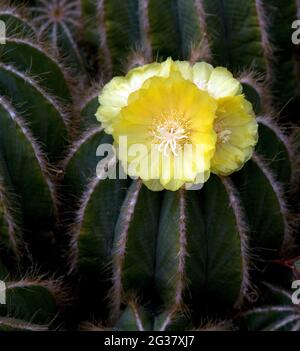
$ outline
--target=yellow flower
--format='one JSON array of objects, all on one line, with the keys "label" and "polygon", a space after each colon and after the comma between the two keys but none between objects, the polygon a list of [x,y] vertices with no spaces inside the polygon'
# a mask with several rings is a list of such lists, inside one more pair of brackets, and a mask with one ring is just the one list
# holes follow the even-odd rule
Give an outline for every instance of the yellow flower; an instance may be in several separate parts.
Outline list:
[{"label": "yellow flower", "polygon": [[242,93],[242,87],[239,81],[235,79],[232,75],[226,68],[220,67],[214,68],[207,63],[201,62],[194,65],[192,69],[192,75],[187,74],[188,69],[184,69],[184,65],[181,64],[182,70],[186,72],[187,79],[191,79],[200,89],[204,89],[217,100],[218,107],[214,124],[214,128],[218,136],[215,154],[211,162],[211,170],[213,173],[225,176],[237,171],[251,158],[253,151],[258,139],[258,127],[253,109],[251,103],[246,100]]},{"label": "yellow flower", "polygon": [[258,139],[258,127],[252,107],[252,105],[241,95],[235,96],[225,97],[218,100],[218,104],[217,117],[214,124],[218,137],[215,155],[212,160],[212,172],[219,175],[226,176],[242,168],[245,163],[251,158],[253,151]]},{"label": "yellow flower", "polygon": [[[191,66],[188,62],[174,61],[169,59],[162,63],[154,63],[131,70],[125,77],[116,77],[105,86],[99,98],[100,106],[96,115],[104,127],[106,132],[113,135],[119,158],[126,172],[131,176],[140,177],[151,190],[159,190],[166,189],[175,191],[185,184],[189,185],[203,183],[208,179],[211,170],[215,173],[225,175],[239,169],[250,156],[257,139],[257,127],[251,104],[247,102],[242,94],[241,85],[226,68],[219,67],[215,68],[203,62]],[[126,137],[126,144],[121,140]],[[142,150],[135,146],[143,146]]]},{"label": "yellow flower", "polygon": [[162,63],[154,63],[133,69],[124,77],[114,77],[109,83],[105,85],[99,98],[100,107],[96,116],[101,121],[103,126],[108,134],[112,134],[112,125],[123,107],[127,106],[128,99],[130,94],[140,89],[144,82],[148,79],[155,76],[167,77],[169,74],[172,62],[170,59]]}]

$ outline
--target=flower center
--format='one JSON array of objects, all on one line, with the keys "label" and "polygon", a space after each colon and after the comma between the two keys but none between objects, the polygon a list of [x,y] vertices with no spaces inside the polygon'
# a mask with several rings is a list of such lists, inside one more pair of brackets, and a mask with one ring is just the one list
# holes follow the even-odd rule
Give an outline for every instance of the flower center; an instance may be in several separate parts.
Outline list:
[{"label": "flower center", "polygon": [[222,121],[218,121],[220,122],[215,122],[214,128],[217,134],[218,140],[218,142],[224,144],[229,142],[232,132],[230,129],[225,129],[225,127]]},{"label": "flower center", "polygon": [[188,134],[188,130],[186,125],[183,121],[179,121],[175,119],[167,119],[154,123],[154,127],[151,132],[152,135],[155,139],[156,144],[158,144],[158,150],[166,156],[171,152],[176,156],[178,156],[178,151],[181,147],[182,143],[186,142],[189,139]]}]

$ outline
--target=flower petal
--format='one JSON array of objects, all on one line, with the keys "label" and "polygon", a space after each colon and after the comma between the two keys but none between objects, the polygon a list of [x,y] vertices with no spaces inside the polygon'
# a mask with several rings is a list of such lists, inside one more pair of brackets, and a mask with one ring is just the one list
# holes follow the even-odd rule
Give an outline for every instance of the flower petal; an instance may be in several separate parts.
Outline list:
[{"label": "flower petal", "polygon": [[211,162],[212,164],[212,173],[219,174],[225,176],[237,171],[251,158],[253,151],[258,139],[258,127],[252,107],[252,105],[241,95],[237,96],[227,97],[219,100],[219,106],[217,112],[217,117],[215,121],[215,126],[218,135],[218,139],[215,154]]},{"label": "flower petal", "polygon": [[100,106],[96,114],[97,119],[102,122],[107,133],[111,134],[113,129],[113,124],[114,120],[118,115],[122,108],[126,106],[130,95],[141,87],[147,79],[155,76],[164,77],[168,77],[173,61],[170,58],[163,63],[154,63],[133,69],[124,77],[115,77],[104,87],[99,98]]},{"label": "flower petal", "polygon": [[209,79],[214,69],[213,66],[205,62],[198,62],[200,63],[196,63],[193,67],[193,81],[197,86],[199,89],[206,90]]},{"label": "flower petal", "polygon": [[226,68],[218,67],[213,70],[211,74],[208,82],[207,89],[210,95],[217,99],[228,96],[234,96],[242,93],[242,87],[239,81],[234,78],[231,72],[229,72]]}]

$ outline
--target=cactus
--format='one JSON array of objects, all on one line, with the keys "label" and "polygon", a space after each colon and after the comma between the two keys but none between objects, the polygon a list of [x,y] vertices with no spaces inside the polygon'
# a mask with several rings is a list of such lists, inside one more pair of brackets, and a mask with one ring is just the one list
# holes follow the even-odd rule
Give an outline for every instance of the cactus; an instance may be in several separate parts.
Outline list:
[{"label": "cactus", "polygon": [[[194,0],[71,0],[31,0],[18,7],[12,3],[0,6],[0,19],[8,23],[6,44],[0,47],[0,278],[7,283],[8,304],[0,309],[0,330],[15,329],[44,330],[50,328],[75,328],[89,330],[222,330],[299,329],[299,311],[282,290],[291,289],[290,271],[282,270],[279,263],[299,255],[299,204],[297,198],[299,191],[299,134],[295,127],[297,106],[299,102],[296,51],[291,41],[291,25],[297,14],[296,2],[257,0],[238,1]],[[211,176],[202,189],[197,191],[153,192],[147,189],[140,180],[98,179],[95,169],[102,158],[95,155],[98,145],[114,142],[95,119],[101,87],[114,76],[127,73],[131,68],[168,57],[195,62],[204,60],[213,64],[228,67],[243,84],[244,93],[254,106],[259,126],[259,141],[252,159],[238,172],[228,177]],[[62,306],[67,298],[66,286],[74,298],[67,309]],[[108,169],[119,167],[113,160],[107,160]]]},{"label": "cactus", "polygon": [[[0,263],[0,280],[5,282],[5,304],[0,304],[0,331],[18,330],[29,331],[45,331],[59,328],[59,316],[61,307],[67,302],[67,296],[66,291],[62,286],[62,281],[48,277],[43,274],[38,274],[38,271],[34,270],[25,274],[21,273],[16,264],[13,268],[11,262],[5,264],[2,260]],[[3,292],[1,284],[0,289],[1,297]]]},{"label": "cactus", "polygon": [[87,323],[82,323],[79,330],[92,331],[110,331],[108,330],[117,331],[184,331],[228,331],[234,329],[232,323],[227,321],[209,320],[203,320],[197,328],[193,326],[190,320],[184,315],[177,316],[177,318],[170,323],[168,317],[168,313],[163,312],[158,315],[154,316],[146,308],[139,305],[135,299],[129,299],[119,318],[113,326],[106,326],[101,324]]},{"label": "cactus", "polygon": [[253,331],[257,330],[270,331],[299,331],[300,329],[299,306],[293,304],[293,300],[292,293],[288,290],[265,283],[266,289],[263,299],[266,304],[243,313],[240,317],[240,325],[242,329]]}]

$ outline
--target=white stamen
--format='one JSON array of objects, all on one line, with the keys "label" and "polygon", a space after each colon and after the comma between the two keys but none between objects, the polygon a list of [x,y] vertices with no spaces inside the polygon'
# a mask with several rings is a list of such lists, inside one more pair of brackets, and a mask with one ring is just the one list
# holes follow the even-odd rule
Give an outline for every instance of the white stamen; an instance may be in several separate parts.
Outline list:
[{"label": "white stamen", "polygon": [[232,131],[227,129],[225,130],[224,130],[218,133],[218,137],[222,144],[223,142],[223,144],[229,142],[231,134],[232,134]]},{"label": "white stamen", "polygon": [[153,132],[153,136],[160,141],[159,146],[158,148],[159,152],[163,152],[165,156],[168,156],[168,152],[170,149],[172,153],[176,156],[178,156],[179,141],[184,139],[188,139],[185,129],[180,127],[176,129],[176,125],[169,128],[164,126],[165,127],[157,127],[157,130]]}]

